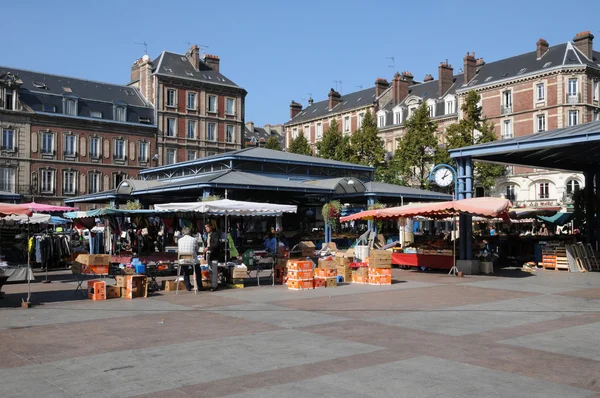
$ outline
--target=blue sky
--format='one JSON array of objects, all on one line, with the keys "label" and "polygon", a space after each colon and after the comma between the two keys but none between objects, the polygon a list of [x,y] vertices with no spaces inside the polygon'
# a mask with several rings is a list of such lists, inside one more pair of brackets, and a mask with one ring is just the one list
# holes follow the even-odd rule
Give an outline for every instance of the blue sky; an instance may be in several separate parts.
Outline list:
[{"label": "blue sky", "polygon": [[[258,125],[284,123],[289,119],[289,103],[293,99],[305,105],[310,93],[316,101],[326,99],[329,89],[337,86],[344,94],[372,86],[377,77],[392,78],[394,71],[410,70],[418,81],[430,72],[436,78],[438,62],[448,59],[457,72],[466,52],[476,51],[476,56],[491,61],[535,50],[536,39],[543,37],[552,45],[569,41],[580,31],[590,30],[596,37],[595,49],[600,51],[600,1],[583,0],[572,6],[557,2],[524,0],[484,1],[339,1],[231,0],[224,2],[163,0],[45,1],[32,0],[3,4],[2,30],[4,34],[0,64],[20,68],[123,84],[128,83],[131,63],[143,55],[143,46],[135,44],[146,40],[150,57],[154,58],[163,50],[185,53],[189,43],[209,46],[206,52],[220,56],[222,73],[247,90],[246,119]],[[390,67],[392,61],[386,57],[395,57],[395,70]]]}]

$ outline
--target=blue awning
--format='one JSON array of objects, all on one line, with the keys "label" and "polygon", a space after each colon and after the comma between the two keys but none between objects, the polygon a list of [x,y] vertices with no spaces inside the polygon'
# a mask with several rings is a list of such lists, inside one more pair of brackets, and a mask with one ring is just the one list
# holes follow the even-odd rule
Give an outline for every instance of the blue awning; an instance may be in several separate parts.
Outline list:
[{"label": "blue awning", "polygon": [[561,226],[569,222],[573,214],[574,213],[568,212],[559,212],[552,216],[547,217],[543,216],[538,216],[537,218],[545,222],[546,222],[560,226]]}]

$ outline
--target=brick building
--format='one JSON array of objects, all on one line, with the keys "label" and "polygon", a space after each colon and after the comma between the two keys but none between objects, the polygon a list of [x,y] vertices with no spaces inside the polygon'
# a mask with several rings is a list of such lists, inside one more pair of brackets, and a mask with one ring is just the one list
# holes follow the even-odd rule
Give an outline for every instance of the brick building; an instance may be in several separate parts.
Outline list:
[{"label": "brick building", "polygon": [[283,128],[283,124],[271,125],[268,124],[263,127],[258,127],[251,121],[245,123],[244,146],[247,147],[264,147],[269,138],[274,136],[278,141],[281,149],[285,148],[285,144]]},{"label": "brick building", "polygon": [[137,176],[140,169],[150,166],[151,150],[156,145],[153,109],[136,88],[4,67],[0,67],[0,84],[3,100],[0,104],[0,122],[3,140],[1,154],[0,189],[22,195],[26,201],[34,200],[40,202],[59,204],[66,198],[81,195],[95,194],[105,190],[114,189],[123,178]]},{"label": "brick building", "polygon": [[220,59],[212,54],[201,57],[199,49],[195,44],[184,54],[163,51],[157,58],[151,61],[149,57],[145,56],[135,62],[131,69],[131,86],[138,88],[142,94],[155,108],[158,131],[155,151],[161,166],[213,155],[242,148],[243,142],[245,97],[248,92],[220,73]]}]

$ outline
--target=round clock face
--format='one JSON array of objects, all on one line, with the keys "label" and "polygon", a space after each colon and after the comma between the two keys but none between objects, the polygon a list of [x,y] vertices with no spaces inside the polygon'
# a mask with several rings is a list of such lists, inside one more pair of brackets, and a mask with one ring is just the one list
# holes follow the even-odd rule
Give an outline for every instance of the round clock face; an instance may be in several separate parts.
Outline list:
[{"label": "round clock face", "polygon": [[449,186],[452,182],[453,178],[453,174],[452,173],[449,169],[445,168],[439,168],[435,173],[434,179],[437,185],[443,187]]}]

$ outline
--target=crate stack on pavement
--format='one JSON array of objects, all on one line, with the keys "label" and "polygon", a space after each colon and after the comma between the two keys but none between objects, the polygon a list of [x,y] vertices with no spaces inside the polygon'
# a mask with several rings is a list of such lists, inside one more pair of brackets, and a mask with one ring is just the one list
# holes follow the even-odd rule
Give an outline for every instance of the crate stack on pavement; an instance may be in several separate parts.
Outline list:
[{"label": "crate stack on pavement", "polygon": [[287,285],[289,290],[299,290],[314,289],[313,262],[309,260],[294,259],[287,262]]},{"label": "crate stack on pavement", "polygon": [[368,264],[368,283],[372,285],[391,285],[392,273],[392,252],[387,250],[371,250],[369,255]]},{"label": "crate stack on pavement", "polygon": [[337,287],[337,264],[333,257],[329,257],[321,258],[318,262],[318,267],[314,271],[314,284],[315,288],[326,287]]},{"label": "crate stack on pavement", "polygon": [[336,263],[337,275],[342,277],[342,282],[349,283],[352,281],[352,270],[349,265],[352,263],[354,255],[354,249],[349,249],[345,252],[339,251],[337,252],[335,258]]}]

